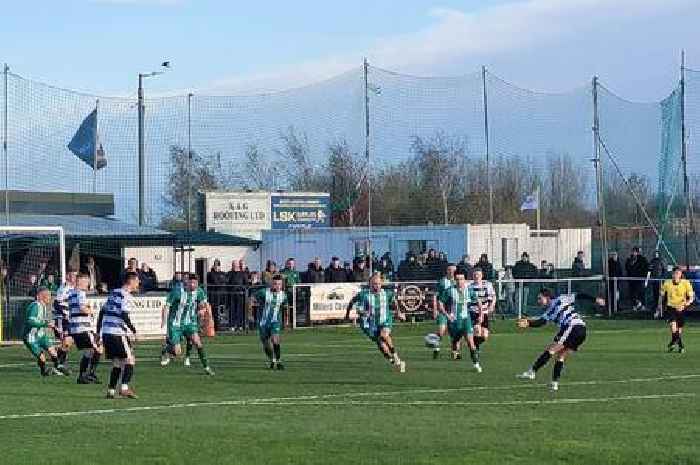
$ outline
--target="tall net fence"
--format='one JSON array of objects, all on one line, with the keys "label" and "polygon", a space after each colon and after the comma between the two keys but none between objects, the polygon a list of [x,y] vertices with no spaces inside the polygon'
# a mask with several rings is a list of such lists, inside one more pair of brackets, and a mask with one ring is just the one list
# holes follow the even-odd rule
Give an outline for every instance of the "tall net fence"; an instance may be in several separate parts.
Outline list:
[{"label": "tall net fence", "polygon": [[[535,228],[535,211],[520,211],[525,196],[540,189],[541,228],[596,226],[596,190],[592,126],[594,113],[593,90],[590,84],[557,95],[524,90],[488,71],[453,77],[415,77],[371,66],[359,67],[317,84],[280,92],[243,96],[210,96],[194,94],[145,100],[144,143],[145,151],[144,204],[139,206],[138,111],[136,98],[101,97],[58,88],[7,73],[7,99],[0,93],[0,104],[7,119],[7,159],[0,163],[0,172],[9,190],[113,194],[115,218],[130,225],[137,223],[141,206],[148,228],[182,229],[188,215],[194,229],[200,227],[201,209],[196,199],[198,190],[294,190],[330,192],[334,226],[366,227],[371,216],[373,225],[483,224],[489,222],[489,178],[494,200],[493,220],[497,223],[526,223]],[[682,192],[679,88],[661,102],[637,103],[624,100],[602,84],[598,86],[598,109],[608,221],[611,227],[634,229],[614,236],[613,247],[623,251],[633,244],[642,244],[649,255],[658,241],[645,215],[670,243],[667,258],[681,261],[684,203]],[[696,198],[700,151],[695,135],[700,129],[700,72],[686,71],[685,118],[691,191]],[[97,133],[108,162],[98,171],[69,151],[68,145],[85,119],[97,109]],[[107,247],[94,240],[91,249],[121,259],[119,247]],[[74,226],[86,233],[96,226],[87,221]],[[366,159],[365,142],[371,158]]]}]

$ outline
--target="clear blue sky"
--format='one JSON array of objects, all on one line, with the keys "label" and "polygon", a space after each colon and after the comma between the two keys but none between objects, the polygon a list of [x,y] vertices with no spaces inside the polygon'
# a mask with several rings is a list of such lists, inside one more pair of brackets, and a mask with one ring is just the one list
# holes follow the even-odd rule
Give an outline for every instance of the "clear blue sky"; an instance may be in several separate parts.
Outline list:
[{"label": "clear blue sky", "polygon": [[365,54],[378,66],[421,75],[469,73],[482,64],[519,85],[542,90],[564,90],[588,81],[595,72],[614,89],[633,99],[653,99],[663,95],[677,77],[678,53],[685,46],[691,63],[700,68],[700,33],[695,21],[700,17],[700,3],[696,0],[461,0],[422,1],[416,0],[254,2],[211,0],[29,0],[3,3],[0,33],[0,60],[8,62],[15,73],[60,86],[105,94],[133,94],[136,73],[150,71],[166,58],[175,64],[169,75],[149,82],[151,92],[190,90],[232,93],[291,87],[325,78],[359,63]]}]

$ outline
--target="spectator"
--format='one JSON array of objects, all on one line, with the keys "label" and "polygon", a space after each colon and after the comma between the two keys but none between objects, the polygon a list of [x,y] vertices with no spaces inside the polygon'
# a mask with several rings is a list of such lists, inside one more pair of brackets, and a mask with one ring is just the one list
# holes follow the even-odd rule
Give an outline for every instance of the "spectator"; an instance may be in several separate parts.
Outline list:
[{"label": "spectator", "polygon": [[229,314],[229,323],[232,330],[243,329],[245,322],[245,306],[247,287],[250,283],[248,275],[244,269],[241,269],[241,262],[238,260],[233,260],[231,264],[231,269],[226,276],[227,282],[231,287],[226,289],[230,299]]},{"label": "spectator", "polygon": [[227,301],[227,291],[226,286],[228,282],[227,275],[221,269],[221,263],[219,259],[215,259],[212,267],[207,274],[207,292],[211,304],[215,327],[217,331],[221,328],[222,311],[228,308]]},{"label": "spectator", "polygon": [[326,271],[325,282],[332,283],[336,283],[347,282],[347,275],[344,269],[340,266],[340,258],[333,256],[329,267]]},{"label": "spectator", "polygon": [[546,260],[542,260],[541,263],[539,271],[539,276],[543,279],[547,279],[549,278],[548,274],[548,263]]},{"label": "spectator", "polygon": [[661,281],[664,277],[666,272],[666,265],[661,256],[660,251],[656,250],[652,259],[649,264],[650,275],[652,279],[651,284],[653,296],[652,306],[657,312],[658,310]]},{"label": "spectator", "polygon": [[352,275],[352,282],[368,282],[370,276],[369,269],[367,268],[364,259],[358,262]]},{"label": "spectator", "polygon": [[474,267],[471,263],[470,256],[466,254],[462,256],[462,260],[458,263],[457,268],[458,273],[463,273],[467,280],[473,280],[473,271]]},{"label": "spectator", "polygon": [[585,271],[584,252],[582,251],[578,251],[576,256],[572,264],[572,275],[575,277],[580,277],[585,275]]},{"label": "spectator", "polygon": [[48,274],[47,277],[46,281],[43,285],[42,287],[46,287],[51,293],[55,293],[57,291],[58,287],[58,286],[55,280],[55,275],[53,274]]},{"label": "spectator", "polygon": [[489,280],[494,280],[494,272],[493,265],[489,262],[487,253],[482,253],[478,262],[476,263],[475,268],[479,268],[483,271],[484,279]]},{"label": "spectator", "polygon": [[353,265],[349,262],[345,261],[343,265],[347,278],[348,281],[352,281],[353,271]]},{"label": "spectator", "polygon": [[271,287],[273,277],[278,273],[278,269],[276,263],[271,260],[267,260],[266,267],[262,274],[262,281],[265,286]]},{"label": "spectator", "polygon": [[146,262],[142,262],[140,273],[141,287],[142,292],[146,292],[151,291],[158,289],[158,283],[157,276],[155,272]]},{"label": "spectator", "polygon": [[101,282],[98,286],[97,291],[98,295],[106,295],[110,292],[109,291],[107,284],[105,282]]},{"label": "spectator", "polygon": [[[296,263],[294,258],[288,258],[285,264],[285,268],[280,273],[284,279],[285,287],[289,293],[291,288],[295,285],[301,282],[301,278],[299,273],[296,269]],[[289,301],[291,302],[291,298]]]},{"label": "spectator", "polygon": [[254,271],[253,270],[250,274],[250,286],[253,287],[258,287],[262,286],[262,281],[260,272]]},{"label": "spectator", "polygon": [[376,271],[381,273],[383,280],[388,281],[392,281],[394,276],[394,271],[390,261],[388,260],[386,256],[383,256],[381,260],[376,267]]},{"label": "spectator", "polygon": [[412,254],[408,253],[406,261],[400,264],[398,275],[399,273],[399,279],[405,281],[409,281],[417,279],[420,274],[421,274],[422,268],[418,261],[416,256]]},{"label": "spectator", "polygon": [[516,262],[515,266],[513,268],[513,275],[515,279],[532,279],[537,277],[538,272],[536,267],[531,263],[529,259],[529,255],[527,252],[523,252],[520,260]]},{"label": "spectator", "polygon": [[640,252],[640,248],[636,246],[632,248],[630,257],[625,261],[625,269],[628,278],[631,278],[629,282],[629,292],[634,311],[644,308],[644,280],[649,269],[649,265],[647,260]]},{"label": "spectator", "polygon": [[180,288],[184,286],[183,277],[183,273],[178,271],[177,270],[174,274],[169,286],[170,290],[180,287]]},{"label": "spectator", "polygon": [[246,281],[250,281],[251,276],[251,272],[246,263],[244,259],[240,259],[238,262],[240,271],[244,272],[246,276]]},{"label": "spectator", "polygon": [[95,262],[94,257],[88,256],[85,264],[84,271],[89,277],[88,291],[93,293],[97,292],[97,287],[102,281],[101,273],[99,268]]},{"label": "spectator", "polygon": [[137,259],[132,257],[128,260],[128,264],[127,266],[122,272],[120,276],[120,283],[123,283],[125,281],[126,273],[132,272],[133,273],[137,273],[135,274],[140,275],[140,271],[138,268],[138,263]]},{"label": "spectator", "polygon": [[515,313],[517,309],[516,308],[516,291],[515,282],[512,281],[513,277],[512,266],[506,266],[504,273],[503,280],[507,282],[504,283],[504,288],[506,307],[506,311],[509,313]]},{"label": "spectator", "polygon": [[316,257],[313,262],[309,263],[308,268],[306,273],[305,282],[310,283],[325,283],[325,273],[323,267],[322,267],[320,258]]},{"label": "spectator", "polygon": [[617,252],[612,251],[608,259],[608,273],[610,280],[608,284],[608,296],[607,303],[611,312],[618,307],[616,303],[619,297],[619,283],[618,279],[623,276],[623,270]]},{"label": "spectator", "polygon": [[29,285],[28,296],[36,296],[37,292],[39,288],[38,276],[35,274],[31,274],[28,281]]},{"label": "spectator", "polygon": [[[533,279],[538,277],[538,269],[529,261],[529,255],[527,252],[523,252],[519,261],[518,260],[513,268],[513,273],[514,279]],[[530,283],[522,283],[522,292],[518,293],[518,297],[523,300],[519,300],[519,308],[526,310],[528,305],[529,293],[531,285]]]},{"label": "spectator", "polygon": [[39,261],[39,266],[36,275],[37,282],[36,286],[38,290],[39,285],[40,286],[46,281],[48,273],[49,273],[47,269],[47,261],[43,260]]}]

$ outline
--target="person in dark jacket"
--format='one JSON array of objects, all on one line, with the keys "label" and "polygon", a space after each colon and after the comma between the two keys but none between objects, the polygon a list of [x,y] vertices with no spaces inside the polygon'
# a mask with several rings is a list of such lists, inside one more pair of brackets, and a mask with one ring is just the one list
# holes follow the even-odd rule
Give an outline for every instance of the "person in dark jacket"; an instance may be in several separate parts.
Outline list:
[{"label": "person in dark jacket", "polygon": [[338,257],[332,257],[330,266],[326,270],[325,282],[332,283],[338,283],[347,282],[347,276],[346,272],[342,266]]},{"label": "person in dark jacket", "polygon": [[471,263],[470,256],[466,254],[462,256],[462,260],[457,264],[457,272],[463,274],[467,280],[473,280],[473,271],[474,267]]},{"label": "person in dark jacket", "polygon": [[649,269],[649,265],[647,260],[641,253],[639,247],[635,246],[632,250],[630,257],[625,261],[625,269],[628,278],[632,278],[629,282],[629,288],[630,298],[634,310],[640,310],[644,305],[644,280]]},{"label": "person in dark jacket", "polygon": [[370,274],[369,270],[366,266],[365,260],[359,260],[356,265],[354,270],[352,274],[352,282],[365,282],[369,281]]},{"label": "person in dark jacket", "polygon": [[[516,262],[512,270],[514,279],[534,279],[538,277],[538,270],[536,266],[530,262],[529,254],[526,252],[522,252],[520,260]],[[520,308],[524,310],[527,308],[530,288],[535,286],[537,284],[527,283],[522,283],[518,286],[522,286],[522,292],[518,292],[518,298],[522,299],[519,303]]]},{"label": "person in dark jacket", "polygon": [[226,286],[228,282],[227,276],[221,269],[221,264],[219,259],[215,259],[212,268],[207,274],[207,292],[212,308],[212,315],[214,319],[215,329],[219,331],[220,325],[220,320],[221,312],[228,307],[226,304]]},{"label": "person in dark jacket", "polygon": [[394,277],[394,272],[393,267],[389,259],[384,255],[381,260],[376,267],[375,270],[381,274],[384,281],[393,281]]},{"label": "person in dark jacket", "polygon": [[242,329],[245,324],[245,298],[247,290],[247,286],[250,284],[248,275],[245,271],[241,269],[239,260],[232,260],[231,269],[226,276],[228,285],[227,289],[229,297],[229,318],[231,329]]},{"label": "person in dark jacket", "polygon": [[620,284],[618,279],[623,277],[623,269],[617,253],[613,251],[609,254],[608,263],[608,274],[610,279],[608,285],[608,296],[607,303],[611,312],[618,308],[616,302],[619,297],[619,288]]},{"label": "person in dark jacket", "polygon": [[309,263],[304,279],[305,283],[325,283],[325,272],[321,264],[321,261],[319,257],[316,257],[313,262]]},{"label": "person in dark jacket", "polygon": [[475,265],[474,268],[480,268],[483,273],[483,279],[488,280],[494,280],[495,278],[493,265],[490,262],[486,253],[482,253],[479,260]]},{"label": "person in dark jacket", "polygon": [[652,280],[650,283],[653,295],[652,307],[658,311],[660,288],[662,282],[661,280],[665,277],[666,269],[666,265],[661,256],[660,251],[656,250],[652,259],[649,264],[649,270]]},{"label": "person in dark jacket", "polygon": [[575,277],[579,277],[584,276],[585,272],[584,251],[578,251],[576,256],[572,264],[572,275]]}]

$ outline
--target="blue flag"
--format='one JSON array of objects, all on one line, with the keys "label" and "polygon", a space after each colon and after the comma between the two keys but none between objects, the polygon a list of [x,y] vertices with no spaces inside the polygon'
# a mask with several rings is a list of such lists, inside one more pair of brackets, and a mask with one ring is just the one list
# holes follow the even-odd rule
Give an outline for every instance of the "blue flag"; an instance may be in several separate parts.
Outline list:
[{"label": "blue flag", "polygon": [[[97,131],[97,109],[95,109],[85,118],[78,129],[67,147],[72,153],[92,168],[100,169],[108,165],[102,144],[99,143]],[[97,159],[95,164],[95,156]]]},{"label": "blue flag", "polygon": [[526,196],[525,200],[521,205],[520,209],[522,210],[520,211],[531,210],[537,210],[539,205],[538,198],[539,197],[535,194],[536,195],[530,195]]}]

